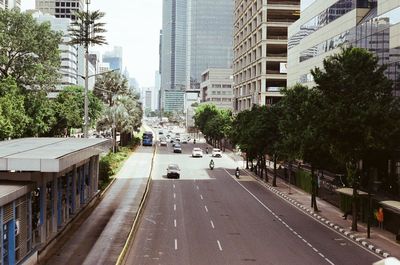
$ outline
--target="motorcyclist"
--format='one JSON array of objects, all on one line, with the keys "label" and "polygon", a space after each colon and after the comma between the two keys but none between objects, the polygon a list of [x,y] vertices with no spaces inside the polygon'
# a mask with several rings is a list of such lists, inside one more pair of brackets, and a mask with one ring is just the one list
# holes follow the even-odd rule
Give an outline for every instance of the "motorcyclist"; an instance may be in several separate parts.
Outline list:
[{"label": "motorcyclist", "polygon": [[196,139],[194,139],[194,144],[196,144]]},{"label": "motorcyclist", "polygon": [[209,165],[210,169],[213,169],[214,167],[214,162],[212,158]]},{"label": "motorcyclist", "polygon": [[206,154],[208,154],[208,147],[206,147]]},{"label": "motorcyclist", "polygon": [[240,174],[240,171],[238,166],[235,171],[235,174],[236,178],[239,178]]}]

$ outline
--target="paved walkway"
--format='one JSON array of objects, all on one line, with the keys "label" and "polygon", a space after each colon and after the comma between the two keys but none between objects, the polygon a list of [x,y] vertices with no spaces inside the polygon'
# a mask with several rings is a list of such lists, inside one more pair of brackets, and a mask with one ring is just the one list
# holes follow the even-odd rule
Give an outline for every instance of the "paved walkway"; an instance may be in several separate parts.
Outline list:
[{"label": "paved walkway", "polygon": [[[252,172],[245,170],[246,174],[250,175],[260,182],[260,183],[273,192],[306,213],[317,219],[321,222],[363,246],[385,257],[388,256],[393,256],[400,259],[400,244],[396,242],[395,235],[385,230],[375,227],[371,227],[371,238],[367,240],[367,225],[358,221],[358,232],[351,232],[351,216],[346,220],[343,219],[343,212],[339,209],[325,201],[317,197],[317,204],[320,211],[321,212],[315,213],[311,207],[311,195],[292,185],[291,186],[289,195],[289,187],[288,183],[277,177],[277,187],[272,187],[272,176],[269,178],[270,182],[265,182],[258,177]],[[241,169],[244,165],[243,158],[228,150],[225,153],[235,160]]]}]

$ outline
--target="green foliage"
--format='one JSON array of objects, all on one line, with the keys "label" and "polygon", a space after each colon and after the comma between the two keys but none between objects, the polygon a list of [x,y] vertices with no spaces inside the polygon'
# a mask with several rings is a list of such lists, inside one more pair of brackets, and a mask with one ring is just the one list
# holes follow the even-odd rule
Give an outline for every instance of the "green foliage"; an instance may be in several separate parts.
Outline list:
[{"label": "green foliage", "polygon": [[379,66],[377,57],[362,48],[348,48],[339,53],[324,60],[324,71],[318,68],[312,71],[317,86],[315,88],[320,97],[321,106],[320,114],[323,118],[322,132],[326,137],[329,144],[329,149],[334,157],[346,164],[349,177],[354,180],[357,169],[356,163],[367,157],[373,152],[388,151],[399,146],[400,116],[399,99],[392,96],[392,82],[384,75],[385,67]]},{"label": "green foliage", "polygon": [[58,81],[59,77],[58,71],[60,64],[59,45],[61,42],[61,33],[57,33],[51,30],[49,23],[45,23],[39,24],[31,15],[13,10],[0,10],[0,80],[9,77],[14,78],[20,87],[32,89],[53,88]]},{"label": "green foliage", "polygon": [[4,80],[0,81],[0,139],[4,139],[10,137],[21,137],[24,133],[25,128],[28,123],[29,117],[26,115],[24,105],[24,97],[20,93],[18,88],[14,80],[9,78]]},{"label": "green foliage", "polygon": [[[105,23],[99,22],[106,14],[97,10],[92,12],[87,12],[79,11],[75,13],[76,18],[71,24],[69,29],[69,33],[72,39],[68,44],[75,45],[100,45],[107,44],[105,37],[101,34],[106,32],[105,28]],[[89,27],[87,27],[87,23],[89,23]]]},{"label": "green foliage", "polygon": [[120,95],[129,95],[133,98],[136,98],[136,96],[133,92],[129,90],[128,84],[128,80],[118,72],[107,72],[102,75],[96,79],[96,81],[93,92],[95,96],[99,98],[103,102],[111,107],[114,102],[113,97]]},{"label": "green foliage", "polygon": [[[83,128],[84,104],[84,88],[77,86],[69,86],[64,89],[57,97],[53,102],[53,106],[55,114],[55,117],[57,121],[52,128],[50,135],[68,135],[71,128]],[[91,125],[94,125],[101,114],[102,110],[102,105],[99,99],[94,96],[92,92],[89,92],[88,96],[89,100],[89,116]]]}]

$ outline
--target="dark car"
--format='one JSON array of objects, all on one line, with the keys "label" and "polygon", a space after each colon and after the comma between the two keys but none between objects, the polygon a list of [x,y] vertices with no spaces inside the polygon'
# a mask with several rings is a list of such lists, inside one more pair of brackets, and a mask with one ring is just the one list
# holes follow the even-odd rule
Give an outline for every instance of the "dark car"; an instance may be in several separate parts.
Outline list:
[{"label": "dark car", "polygon": [[176,164],[169,164],[167,168],[167,178],[174,178],[179,179],[180,177],[180,170],[178,165]]},{"label": "dark car", "polygon": [[176,153],[182,153],[182,149],[180,144],[176,143],[173,148],[173,152]]}]

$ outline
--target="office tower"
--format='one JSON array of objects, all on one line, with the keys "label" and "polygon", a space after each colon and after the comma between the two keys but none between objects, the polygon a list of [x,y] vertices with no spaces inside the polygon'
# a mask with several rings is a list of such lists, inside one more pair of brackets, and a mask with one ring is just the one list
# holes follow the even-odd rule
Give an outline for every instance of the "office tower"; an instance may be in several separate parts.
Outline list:
[{"label": "office tower", "polygon": [[282,96],[280,92],[281,88],[286,86],[287,40],[287,27],[299,18],[300,0],[289,0],[285,1],[273,0],[235,0],[234,25],[234,61],[233,65],[234,81],[234,109],[238,112],[246,109],[250,109],[253,105],[270,105],[276,102]]},{"label": "office tower", "polygon": [[10,10],[14,8],[19,9],[21,8],[21,0],[0,0],[0,9],[8,9]]},{"label": "office tower", "polygon": [[115,47],[114,45],[113,50],[105,52],[102,57],[103,64],[104,63],[109,63],[111,71],[112,70],[117,70],[118,68],[119,72],[122,72],[123,71],[122,66],[123,68],[122,62],[122,58],[123,52],[122,47],[116,46]]},{"label": "office tower", "polygon": [[[162,108],[166,111],[183,111],[183,99],[185,87],[186,69],[186,20],[187,14],[186,5],[186,0],[165,0],[163,3],[163,16],[161,42],[161,80]],[[182,105],[178,103],[182,101]]]},{"label": "office tower", "polygon": [[85,4],[84,0],[36,0],[36,9],[40,10],[41,12],[53,15],[58,18],[69,18],[73,20],[75,19],[75,12],[84,10]]},{"label": "office tower", "polygon": [[233,38],[233,23],[234,1],[230,0],[203,0],[199,1],[193,0],[187,1],[187,53],[186,57],[187,62],[186,69],[186,88],[193,90],[200,90],[200,85],[202,73],[209,68],[232,68],[233,46],[232,47]]},{"label": "office tower", "polygon": [[299,20],[289,27],[289,38],[288,63],[288,86],[293,86],[296,82],[311,86],[315,83],[309,71],[315,67],[322,67],[323,60],[328,56],[340,52],[341,47],[350,46],[364,48],[375,54],[379,59],[378,63],[387,65],[385,73],[393,82],[394,95],[400,96],[400,32],[399,28],[400,16],[400,4],[395,1],[376,0],[372,1],[333,0],[329,1],[314,1],[306,11],[302,12]]}]

